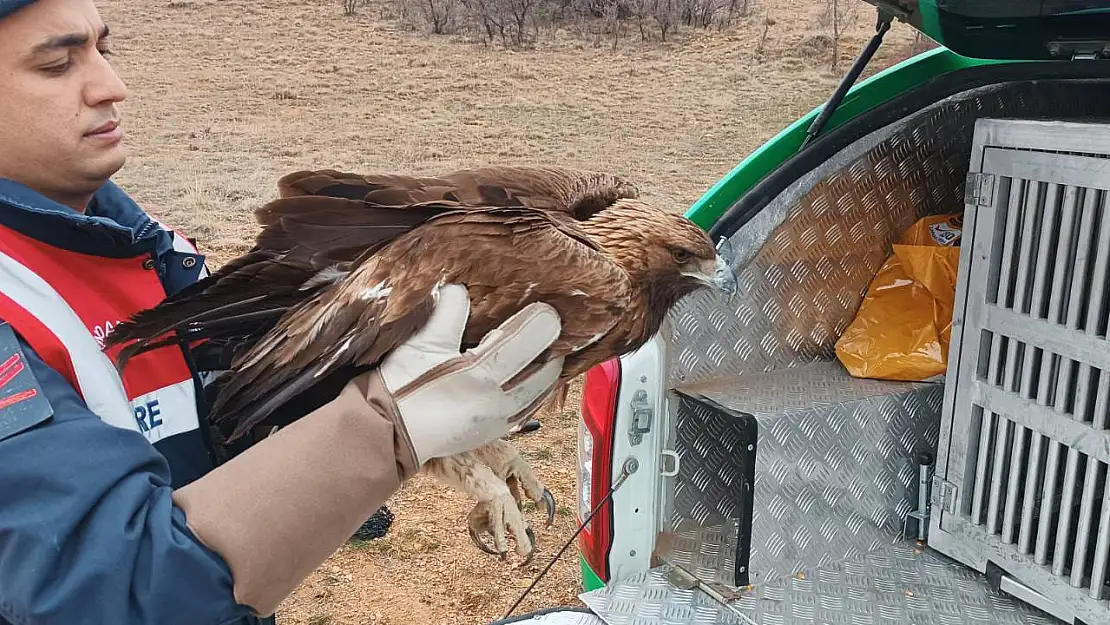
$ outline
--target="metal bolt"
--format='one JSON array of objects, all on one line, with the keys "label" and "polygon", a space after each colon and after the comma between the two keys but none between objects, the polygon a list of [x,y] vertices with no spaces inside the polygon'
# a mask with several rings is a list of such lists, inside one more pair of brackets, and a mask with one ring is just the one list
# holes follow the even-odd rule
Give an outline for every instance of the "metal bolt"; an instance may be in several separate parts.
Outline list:
[{"label": "metal bolt", "polygon": [[753,444],[749,444],[747,447],[748,452],[749,451],[753,451],[754,450],[754,446]]},{"label": "metal bolt", "polygon": [[634,457],[629,457],[625,462],[625,468],[629,474],[633,474],[638,470],[639,466],[638,460]]},{"label": "metal bolt", "polygon": [[744,573],[742,572],[746,572],[746,567],[742,566],[739,568],[739,572]]},{"label": "metal bolt", "polygon": [[645,383],[649,380],[648,379],[646,375],[642,375],[640,379],[641,383]]},{"label": "metal bolt", "polygon": [[635,557],[637,554],[636,550],[631,550],[630,553],[630,557]]}]

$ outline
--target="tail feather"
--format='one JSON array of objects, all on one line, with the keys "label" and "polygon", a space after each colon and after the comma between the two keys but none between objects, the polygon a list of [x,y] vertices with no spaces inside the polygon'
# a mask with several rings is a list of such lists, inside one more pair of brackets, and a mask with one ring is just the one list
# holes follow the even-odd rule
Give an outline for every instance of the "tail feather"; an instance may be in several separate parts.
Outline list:
[{"label": "tail feather", "polygon": [[564,411],[566,407],[566,401],[568,396],[569,386],[569,380],[560,380],[555,386],[543,405],[542,410],[546,412],[556,413],[560,413]]}]

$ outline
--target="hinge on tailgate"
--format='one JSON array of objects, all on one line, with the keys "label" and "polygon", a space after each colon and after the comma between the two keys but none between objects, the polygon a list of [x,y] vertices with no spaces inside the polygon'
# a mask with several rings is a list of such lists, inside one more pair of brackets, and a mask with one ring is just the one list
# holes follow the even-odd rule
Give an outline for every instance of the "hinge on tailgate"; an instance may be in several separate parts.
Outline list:
[{"label": "hinge on tailgate", "polygon": [[993,200],[995,176],[992,174],[977,172],[972,172],[967,175],[965,190],[965,204],[972,204],[980,206],[989,206]]},{"label": "hinge on tailgate", "polygon": [[629,431],[630,445],[635,446],[642,442],[644,434],[650,431],[653,418],[653,409],[648,401],[648,395],[646,391],[642,389],[635,392],[631,401],[632,415],[632,421]]},{"label": "hinge on tailgate", "polygon": [[941,510],[945,512],[953,513],[957,512],[958,500],[957,496],[958,492],[957,486],[949,482],[938,476],[934,475],[932,482],[932,492],[931,503],[933,508]]},{"label": "hinge on tailgate", "polygon": [[1093,39],[1094,40],[1062,40],[1050,42],[1046,47],[1053,56],[1075,60],[1097,60],[1110,58],[1110,41]]}]

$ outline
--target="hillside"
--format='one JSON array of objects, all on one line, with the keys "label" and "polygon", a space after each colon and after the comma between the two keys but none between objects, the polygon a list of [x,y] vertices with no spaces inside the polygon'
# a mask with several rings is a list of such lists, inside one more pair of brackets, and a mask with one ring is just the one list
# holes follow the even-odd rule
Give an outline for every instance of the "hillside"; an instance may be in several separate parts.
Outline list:
[{"label": "hillside", "polygon": [[[650,200],[680,212],[763,141],[826,99],[874,28],[874,11],[857,0],[839,0],[858,15],[842,19],[839,72],[831,72],[826,0],[749,0],[748,12],[721,29],[680,26],[663,41],[651,26],[644,41],[637,20],[627,19],[613,49],[612,33],[582,34],[605,24],[583,22],[556,31],[544,30],[534,44],[513,49],[477,42],[466,34],[431,35],[398,0],[374,0],[345,15],[342,0],[157,0],[152,2],[98,1],[112,28],[116,63],[132,92],[123,112],[132,157],[116,179],[154,215],[195,238],[214,267],[246,249],[255,232],[250,210],[276,195],[275,180],[284,173],[302,168],[431,173],[480,164],[550,163],[613,171],[635,180]],[[541,549],[531,567],[520,571],[478,552],[466,537],[465,516],[473,502],[419,475],[389,502],[397,518],[387,539],[342,548],[281,607],[279,623],[300,625],[486,623],[500,616],[574,530],[576,415],[545,415],[543,429],[518,443],[562,506],[556,526],[547,531],[532,512]],[[516,613],[578,601],[577,552],[571,548]],[[868,74],[905,57],[913,42],[912,31],[898,24]]]}]

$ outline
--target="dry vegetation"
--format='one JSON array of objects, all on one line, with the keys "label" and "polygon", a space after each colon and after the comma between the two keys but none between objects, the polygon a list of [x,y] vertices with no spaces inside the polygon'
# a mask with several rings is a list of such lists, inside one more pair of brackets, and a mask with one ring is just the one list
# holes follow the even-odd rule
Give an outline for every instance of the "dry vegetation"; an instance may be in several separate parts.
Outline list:
[{"label": "dry vegetation", "polygon": [[[132,159],[116,179],[154,215],[195,237],[216,266],[246,249],[254,232],[249,210],[276,194],[276,177],[300,167],[427,173],[489,163],[554,163],[614,171],[638,181],[647,198],[673,210],[682,210],[754,148],[826,98],[840,78],[832,70],[834,49],[842,72],[873,31],[875,13],[857,0],[836,0],[836,20],[832,0],[281,0],[263,3],[246,0],[98,0],[103,15],[112,24],[116,63],[133,93],[123,109]],[[397,518],[387,539],[343,547],[282,606],[278,621],[300,625],[486,623],[500,616],[574,530],[576,414],[544,415],[544,428],[518,442],[563,507],[554,528],[543,530],[539,513],[531,513],[542,549],[531,567],[518,571],[475,550],[465,536],[465,516],[473,502],[419,475],[389,502]],[[517,612],[578,602],[577,553],[572,547]],[[904,58],[915,42],[910,30],[898,25],[868,73]]]}]

